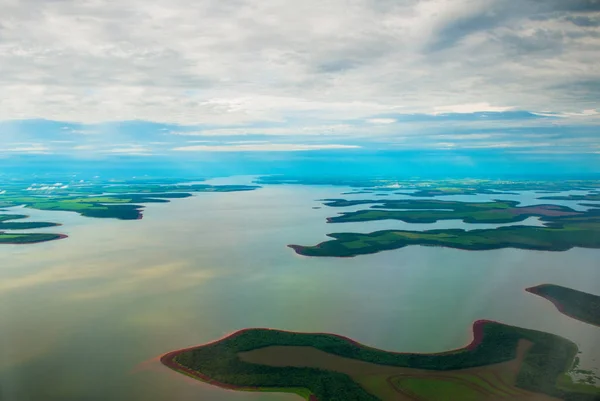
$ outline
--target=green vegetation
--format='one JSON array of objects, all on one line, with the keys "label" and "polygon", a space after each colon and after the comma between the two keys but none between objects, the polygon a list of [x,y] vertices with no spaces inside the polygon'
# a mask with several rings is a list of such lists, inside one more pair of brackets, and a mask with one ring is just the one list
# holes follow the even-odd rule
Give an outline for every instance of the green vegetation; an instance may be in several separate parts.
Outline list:
[{"label": "green vegetation", "polygon": [[128,195],[72,196],[8,196],[1,198],[5,202],[14,205],[22,205],[28,208],[43,210],[50,210],[76,212],[85,217],[112,218],[127,220],[137,219],[141,218],[141,206],[130,203],[160,203],[169,202],[164,198],[168,199],[185,197],[190,195],[181,196],[181,194],[158,194],[151,197],[137,194]]},{"label": "green vegetation", "polygon": [[[470,399],[472,388],[480,388],[489,392],[493,387],[488,379],[493,376],[501,377],[504,386],[517,393],[524,390],[572,401],[600,400],[600,390],[580,392],[575,384],[570,385],[562,378],[560,388],[557,383],[573,365],[578,348],[570,341],[552,334],[486,321],[479,321],[474,324],[475,339],[469,347],[439,354],[394,353],[368,347],[339,336],[327,334],[305,334],[266,329],[250,329],[241,331],[219,341],[193,348],[166,354],[160,360],[171,368],[196,378],[225,388],[258,390],[304,388],[321,401],[331,401],[393,399],[394,391],[404,393],[407,389],[422,396],[424,400],[439,401],[441,389],[425,389],[423,380],[436,387],[439,380],[443,381],[442,387],[447,390],[464,394]],[[291,361],[283,359],[275,364],[245,361],[241,354],[276,347],[301,347],[321,351],[333,357],[339,357],[339,368],[332,368],[331,357],[326,367],[319,368],[319,360],[314,360],[316,366],[298,367]],[[369,363],[355,374],[343,374],[348,359]],[[417,377],[418,381],[398,383],[398,368],[403,368],[401,376]],[[518,369],[502,367],[501,363],[512,361]],[[286,358],[286,352],[277,352],[273,358]],[[470,374],[464,374],[466,368],[471,368]],[[507,376],[511,371],[514,376],[512,380]],[[456,386],[457,377],[463,386]],[[493,391],[503,391],[501,386]],[[391,394],[389,398],[381,394]]]},{"label": "green vegetation", "polygon": [[328,218],[329,223],[357,222],[390,219],[394,219],[412,223],[432,223],[440,220],[459,219],[467,223],[508,223],[522,221],[529,217],[535,216],[544,222],[544,226],[507,226],[490,229],[441,229],[420,231],[402,230],[385,230],[367,234],[357,233],[337,233],[327,234],[333,239],[314,246],[289,245],[299,254],[307,256],[323,256],[348,257],[401,248],[411,245],[440,246],[465,250],[488,250],[510,248],[550,251],[565,251],[575,247],[600,249],[600,210],[577,211],[564,206],[548,205],[517,206],[519,202],[507,201],[481,202],[460,202],[429,200],[354,200],[332,199],[326,201],[325,205],[333,207],[341,207],[365,204],[376,204],[369,209],[351,212]]},{"label": "green vegetation", "polygon": [[25,219],[30,216],[17,214],[0,214],[0,244],[27,244],[43,242],[58,239],[66,237],[60,234],[46,233],[20,233],[4,232],[4,230],[20,230],[42,228],[58,226],[61,224],[46,222],[13,222],[13,220],[20,220]]},{"label": "green vegetation", "polygon": [[[581,216],[600,217],[600,212],[578,212],[568,207],[548,204],[525,206],[517,206],[520,202],[512,201],[472,202],[462,202],[431,200],[354,200],[332,199],[325,202],[325,206],[336,207],[343,207],[364,204],[375,204],[371,209],[345,213],[329,218],[328,222],[333,223],[354,222],[391,219],[400,220],[411,223],[433,223],[440,220],[458,219],[468,223],[509,223],[522,221],[529,217],[539,217],[544,221],[554,221],[561,217],[570,216]],[[402,210],[382,210],[384,209],[404,209]]]},{"label": "green vegetation", "polygon": [[27,215],[20,215],[0,214],[0,230],[15,230],[32,229],[59,226],[60,224],[48,222],[12,222],[12,220],[17,220],[24,219],[28,217]]},{"label": "green vegetation", "polygon": [[58,184],[41,184],[17,187],[12,186],[6,193],[0,195],[0,207],[7,207],[23,205],[29,208],[44,210],[53,210],[75,212],[87,217],[106,218],[113,218],[125,220],[138,219],[142,217],[140,204],[151,203],[164,203],[170,200],[189,197],[194,193],[203,192],[231,192],[255,190],[258,186],[230,185],[217,186],[202,184],[165,184],[132,182],[134,183],[78,183],[66,185]]},{"label": "green vegetation", "polygon": [[469,187],[440,187],[433,189],[422,189],[412,193],[406,193],[406,195],[417,197],[432,197],[439,196],[462,195],[492,194],[504,194],[515,195],[518,193],[510,192],[505,192],[488,189],[484,187],[477,187],[473,188]]},{"label": "green vegetation", "polygon": [[556,285],[547,284],[529,288],[528,287],[527,291],[545,298],[553,303],[559,311],[570,317],[593,325],[600,326],[600,296],[587,293]]},{"label": "green vegetation", "polygon": [[376,253],[381,251],[397,249],[412,245],[440,246],[465,250],[488,250],[510,248],[549,251],[565,251],[575,247],[600,249],[600,237],[597,233],[600,229],[600,222],[574,224],[562,227],[511,226],[492,229],[480,229],[467,231],[462,229],[444,229],[420,231],[386,230],[368,234],[352,233],[338,233],[328,234],[333,240],[323,242],[314,246],[289,245],[299,254],[309,256],[346,257]]},{"label": "green vegetation", "polygon": [[67,237],[61,234],[47,233],[18,233],[20,234],[12,233],[0,232],[0,244],[30,244],[50,241],[59,239]]},{"label": "green vegetation", "polygon": [[[561,200],[584,201],[600,201],[600,194],[598,193],[589,193],[585,195],[579,195],[557,196],[549,196],[540,198],[540,199],[551,200]],[[595,205],[598,206],[600,205]]]},{"label": "green vegetation", "polygon": [[518,191],[558,192],[569,190],[591,190],[600,188],[600,180],[560,180],[556,181],[538,180],[499,180],[477,179],[406,179],[400,180],[387,178],[371,179],[358,179],[354,177],[310,177],[288,176],[267,176],[255,181],[260,184],[289,184],[350,186],[358,191],[394,191],[415,190],[417,193],[406,193],[405,195],[425,197],[457,195],[491,194],[508,193]]},{"label": "green vegetation", "polygon": [[[86,217],[101,218],[113,218],[123,220],[142,219],[143,204],[152,203],[165,203],[171,200],[191,197],[192,193],[205,192],[233,192],[255,190],[258,186],[232,185],[217,186],[202,184],[184,184],[172,183],[168,180],[150,182],[120,182],[86,183],[78,182],[66,184],[59,183],[33,184],[18,181],[3,183],[0,195],[0,208],[20,206],[37,210],[74,212]],[[10,221],[28,217],[23,215],[14,215],[0,214],[0,230],[22,230],[58,226],[61,224],[46,222],[16,222]],[[59,234],[32,233],[28,234],[0,233],[0,243],[31,243],[48,241],[65,237]]]}]

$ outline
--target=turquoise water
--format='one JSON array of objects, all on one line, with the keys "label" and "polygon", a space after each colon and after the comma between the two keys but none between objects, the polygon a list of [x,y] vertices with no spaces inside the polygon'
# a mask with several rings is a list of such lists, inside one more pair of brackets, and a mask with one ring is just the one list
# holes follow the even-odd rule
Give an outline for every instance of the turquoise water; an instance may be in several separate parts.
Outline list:
[{"label": "turquoise water", "polygon": [[[297,186],[269,186],[257,191],[237,193],[202,193],[188,199],[148,206],[141,221],[124,221],[84,218],[71,213],[26,211],[34,217],[62,222],[69,239],[28,246],[0,246],[0,397],[1,401],[142,400],[294,400],[295,396],[276,394],[257,394],[226,391],[190,380],[161,366],[155,358],[168,351],[211,341],[238,329],[250,327],[269,327],[290,330],[338,333],[375,347],[398,351],[435,352],[463,346],[470,341],[470,325],[476,319],[487,319],[552,332],[570,338],[583,349],[582,366],[600,368],[600,330],[559,314],[548,301],[525,292],[523,288],[549,282],[600,295],[600,269],[597,262],[600,251],[579,249],[559,253],[513,250],[474,252],[417,246],[349,259],[300,257],[286,247],[289,243],[311,245],[326,239],[325,233],[412,226],[401,222],[376,222],[372,225],[325,224],[325,217],[351,209],[311,208],[320,204],[316,199],[337,197],[348,188]],[[428,225],[411,225],[420,229],[465,226],[454,221]]]}]

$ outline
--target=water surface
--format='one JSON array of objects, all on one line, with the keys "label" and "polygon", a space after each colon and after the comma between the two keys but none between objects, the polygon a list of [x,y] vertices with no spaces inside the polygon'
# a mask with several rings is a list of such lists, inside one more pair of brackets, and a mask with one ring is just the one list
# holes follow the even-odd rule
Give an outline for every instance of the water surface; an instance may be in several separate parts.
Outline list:
[{"label": "water surface", "polygon": [[85,218],[72,213],[26,210],[34,217],[65,223],[58,231],[69,234],[69,239],[27,246],[0,245],[0,397],[1,401],[160,400],[294,400],[294,395],[230,392],[190,380],[161,366],[153,358],[168,351],[211,341],[241,328],[268,327],[289,330],[338,333],[375,347],[398,351],[435,352],[463,346],[471,340],[470,327],[473,320],[486,319],[552,332],[570,338],[582,348],[584,367],[600,367],[600,329],[560,315],[548,301],[523,291],[527,287],[549,282],[600,295],[599,250],[576,249],[557,253],[508,249],[477,252],[416,246],[348,259],[301,257],[285,246],[291,243],[309,245],[328,239],[325,234],[334,231],[369,231],[385,228],[417,228],[461,227],[464,223],[453,221],[413,226],[402,222],[371,222],[367,224],[326,224],[325,218],[348,208],[312,209],[317,199],[339,197],[346,188],[274,185],[250,192],[228,193],[200,193],[191,198],[147,206],[143,220],[127,221]]}]

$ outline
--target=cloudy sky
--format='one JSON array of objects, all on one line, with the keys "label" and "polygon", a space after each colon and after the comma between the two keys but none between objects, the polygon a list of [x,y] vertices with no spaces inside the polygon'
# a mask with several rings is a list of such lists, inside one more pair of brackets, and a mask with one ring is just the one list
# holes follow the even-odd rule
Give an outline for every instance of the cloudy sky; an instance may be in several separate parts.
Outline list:
[{"label": "cloudy sky", "polygon": [[301,151],[369,149],[428,150],[495,150],[513,154],[600,154],[600,0],[199,0],[0,0],[0,156],[24,154],[113,155],[187,155],[210,152]]}]

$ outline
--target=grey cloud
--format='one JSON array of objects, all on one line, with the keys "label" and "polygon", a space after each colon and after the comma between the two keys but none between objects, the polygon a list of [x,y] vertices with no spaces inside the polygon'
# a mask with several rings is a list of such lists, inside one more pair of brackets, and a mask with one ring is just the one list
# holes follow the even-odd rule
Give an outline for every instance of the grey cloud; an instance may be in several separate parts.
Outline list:
[{"label": "grey cloud", "polygon": [[547,9],[559,11],[586,12],[600,12],[600,1],[596,0],[528,0],[535,4],[542,9]]},{"label": "grey cloud", "polygon": [[492,30],[498,27],[504,27],[519,24],[524,20],[542,21],[561,17],[579,26],[598,26],[597,17],[566,15],[564,13],[595,13],[600,11],[600,1],[594,0],[494,0],[485,7],[475,8],[473,3],[465,3],[465,9],[472,6],[472,10],[467,10],[463,15],[449,21],[438,30],[435,40],[431,42],[427,49],[429,51],[436,51],[450,47],[468,36],[479,32]]},{"label": "grey cloud", "polygon": [[526,57],[530,57],[534,53],[545,53],[551,55],[556,55],[562,52],[564,48],[564,41],[565,35],[559,31],[552,31],[545,29],[538,29],[532,34],[524,35],[520,35],[513,32],[503,35],[498,39],[506,48],[510,49],[512,54]]},{"label": "grey cloud", "polygon": [[567,16],[566,15],[565,20],[569,21],[578,26],[583,27],[596,27],[600,26],[600,16],[592,17],[579,15],[577,16]]},{"label": "grey cloud", "polygon": [[570,80],[557,84],[550,84],[548,89],[556,96],[560,96],[561,93],[568,92],[579,102],[587,105],[588,108],[597,108],[600,97],[600,79],[596,78],[589,78],[591,79],[575,80]]}]

